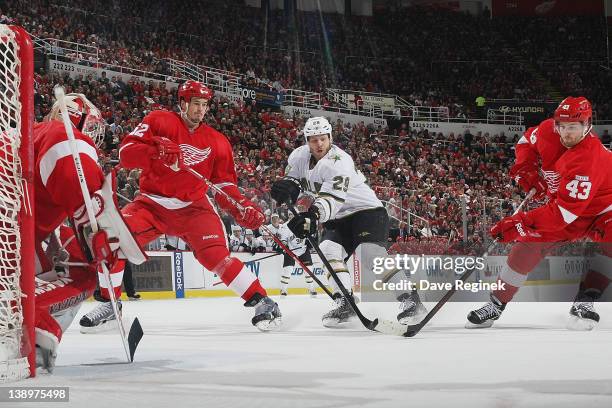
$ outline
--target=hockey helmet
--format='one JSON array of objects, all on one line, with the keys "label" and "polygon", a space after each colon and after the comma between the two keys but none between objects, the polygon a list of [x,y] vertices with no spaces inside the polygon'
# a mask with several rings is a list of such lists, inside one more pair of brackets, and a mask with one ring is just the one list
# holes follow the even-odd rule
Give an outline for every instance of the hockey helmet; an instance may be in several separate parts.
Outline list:
[{"label": "hockey helmet", "polygon": [[209,88],[198,81],[188,80],[179,87],[178,93],[178,97],[179,103],[184,99],[188,104],[193,97],[203,98],[208,101],[213,98],[213,91]]},{"label": "hockey helmet", "polygon": [[584,135],[588,134],[592,127],[592,107],[590,102],[584,97],[566,97],[559,105],[554,113],[555,128],[561,122],[581,122],[585,127]]},{"label": "hockey helmet", "polygon": [[324,117],[312,117],[307,120],[304,126],[303,133],[307,143],[310,136],[328,134],[331,142],[332,138],[332,127],[328,120]]}]

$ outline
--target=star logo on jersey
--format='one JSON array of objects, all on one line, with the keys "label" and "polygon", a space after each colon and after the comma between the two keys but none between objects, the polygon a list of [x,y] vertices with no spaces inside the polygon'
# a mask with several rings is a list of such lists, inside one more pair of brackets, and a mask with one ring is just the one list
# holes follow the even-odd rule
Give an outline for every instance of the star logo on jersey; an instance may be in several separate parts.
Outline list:
[{"label": "star logo on jersey", "polygon": [[332,156],[329,158],[335,162],[339,161],[340,159],[341,161],[341,156],[337,154]]},{"label": "star logo on jersey", "polygon": [[188,144],[180,144],[179,146],[183,154],[183,160],[186,165],[191,166],[195,165],[200,163],[208,158],[211,152],[211,147],[207,147],[206,149],[199,149],[195,147]]}]

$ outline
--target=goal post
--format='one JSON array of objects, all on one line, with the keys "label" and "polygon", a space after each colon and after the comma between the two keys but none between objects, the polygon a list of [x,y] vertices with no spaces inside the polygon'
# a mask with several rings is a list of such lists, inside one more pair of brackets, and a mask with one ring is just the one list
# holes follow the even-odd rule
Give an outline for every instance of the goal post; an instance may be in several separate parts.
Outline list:
[{"label": "goal post", "polygon": [[0,382],[14,381],[35,375],[34,298],[35,294],[34,275],[34,238],[33,149],[32,136],[34,119],[33,48],[31,38],[24,29],[20,27],[0,24]]}]

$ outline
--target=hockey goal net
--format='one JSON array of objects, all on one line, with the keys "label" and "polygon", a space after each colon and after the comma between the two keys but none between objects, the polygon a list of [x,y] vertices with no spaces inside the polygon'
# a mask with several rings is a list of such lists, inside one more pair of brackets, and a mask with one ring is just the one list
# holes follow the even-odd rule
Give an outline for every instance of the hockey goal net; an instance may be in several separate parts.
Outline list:
[{"label": "hockey goal net", "polygon": [[33,53],[31,38],[22,28],[0,24],[0,382],[14,381],[35,375],[34,306],[34,250],[32,170],[33,158],[32,136],[33,122]]}]

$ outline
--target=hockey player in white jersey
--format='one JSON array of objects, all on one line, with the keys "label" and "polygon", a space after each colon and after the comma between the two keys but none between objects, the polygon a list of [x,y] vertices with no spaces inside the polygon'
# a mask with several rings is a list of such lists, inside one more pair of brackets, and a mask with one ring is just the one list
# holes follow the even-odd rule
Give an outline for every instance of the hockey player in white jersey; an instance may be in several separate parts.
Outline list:
[{"label": "hockey player in white jersey", "polygon": [[[287,224],[280,224],[278,229],[279,239],[308,267],[312,266],[312,260],[308,245],[305,239],[296,237],[294,233],[288,228]],[[295,261],[292,257],[285,253],[284,256],[282,273],[280,281],[280,296],[287,296],[288,292],[288,285],[292,274],[297,267]],[[316,297],[317,294],[315,284],[311,276],[304,272],[304,277],[311,297]]]},{"label": "hockey player in white jersey", "polygon": [[244,252],[244,247],[242,246],[244,242],[244,235],[241,227],[235,224],[232,224],[231,229],[231,234],[229,237],[229,243],[230,251],[235,252]]},{"label": "hockey player in white jersey", "polygon": [[[357,250],[362,254],[362,264],[367,268],[371,268],[375,257],[386,257],[387,252],[384,246],[387,242],[389,222],[387,212],[371,188],[367,185],[364,175],[356,169],[352,157],[333,143],[331,125],[325,117],[314,117],[307,120],[303,130],[307,144],[296,149],[290,154],[284,178],[275,182],[271,189],[271,195],[279,204],[287,202],[293,206],[301,192],[308,192],[315,195],[315,199],[307,211],[300,213],[289,222],[288,226],[297,237],[304,238],[309,235],[315,235],[318,223],[322,224],[324,229],[320,247],[345,288],[350,292],[352,287],[352,278],[345,261]],[[329,279],[337,306],[321,318],[325,327],[333,327],[350,319],[355,313],[333,279]],[[410,323],[419,319],[424,314],[425,310],[415,291],[411,293],[401,293],[398,297],[402,310],[398,316],[399,323]],[[402,280],[406,278],[405,273],[395,273],[390,281]]]},{"label": "hockey player in white jersey", "polygon": [[252,255],[258,252],[264,252],[266,243],[262,237],[255,237],[253,231],[248,228],[245,232],[245,243],[247,247],[247,251],[251,252]]},{"label": "hockey player in white jersey", "polygon": [[263,247],[265,248],[264,252],[278,252],[282,251],[280,250],[269,232],[264,230],[260,238],[263,240],[265,246]]},{"label": "hockey player in white jersey", "polygon": [[[279,231],[278,231],[281,224],[281,220],[280,216],[276,213],[273,213],[270,217],[271,224],[267,225],[267,230],[271,231],[277,238],[280,238]],[[267,233],[266,229],[262,227],[260,227],[260,234],[263,235]]]}]

